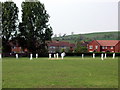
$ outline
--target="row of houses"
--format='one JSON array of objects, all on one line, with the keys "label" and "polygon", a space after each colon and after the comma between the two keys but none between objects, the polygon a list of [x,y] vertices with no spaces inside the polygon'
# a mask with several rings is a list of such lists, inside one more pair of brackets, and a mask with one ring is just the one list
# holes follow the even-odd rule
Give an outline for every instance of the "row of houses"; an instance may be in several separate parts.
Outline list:
[{"label": "row of houses", "polygon": [[[94,40],[90,42],[82,42],[82,46],[83,46],[87,47],[89,53],[90,52],[120,52],[120,40]],[[51,53],[62,52],[63,49],[66,53],[69,49],[71,52],[74,52],[74,50],[76,47],[76,45],[75,44],[63,41],[49,41],[48,43],[47,41],[48,48],[48,52]],[[23,48],[16,46],[18,47],[12,47],[11,52],[15,52],[13,53],[20,52],[27,52],[28,51],[27,48],[24,50],[21,49]]]},{"label": "row of houses", "polygon": [[88,52],[120,52],[120,40],[94,40],[90,42],[89,41],[88,48]]},{"label": "row of houses", "polygon": [[66,52],[68,50],[73,51],[75,47],[75,44],[69,43],[70,42],[60,41],[52,41],[48,43],[48,49],[49,53],[52,53],[61,52],[65,50]]}]

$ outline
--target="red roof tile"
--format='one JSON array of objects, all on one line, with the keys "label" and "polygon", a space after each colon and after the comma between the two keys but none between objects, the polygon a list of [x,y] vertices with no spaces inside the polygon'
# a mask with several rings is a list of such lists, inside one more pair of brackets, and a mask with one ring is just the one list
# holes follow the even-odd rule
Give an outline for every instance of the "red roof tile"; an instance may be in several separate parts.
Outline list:
[{"label": "red roof tile", "polygon": [[119,41],[120,43],[120,40],[95,40],[102,46],[115,46]]}]

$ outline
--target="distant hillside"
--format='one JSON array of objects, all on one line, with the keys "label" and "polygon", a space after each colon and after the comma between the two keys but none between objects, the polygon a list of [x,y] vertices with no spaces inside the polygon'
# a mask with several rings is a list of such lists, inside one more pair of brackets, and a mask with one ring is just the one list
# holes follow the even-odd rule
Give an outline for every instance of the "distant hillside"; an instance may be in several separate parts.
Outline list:
[{"label": "distant hillside", "polygon": [[64,36],[58,37],[54,37],[53,40],[66,41],[70,41],[68,42],[74,43],[78,41],[86,41],[99,40],[118,40],[118,32],[117,31],[115,32],[101,32],[93,33],[81,34],[77,34]]}]

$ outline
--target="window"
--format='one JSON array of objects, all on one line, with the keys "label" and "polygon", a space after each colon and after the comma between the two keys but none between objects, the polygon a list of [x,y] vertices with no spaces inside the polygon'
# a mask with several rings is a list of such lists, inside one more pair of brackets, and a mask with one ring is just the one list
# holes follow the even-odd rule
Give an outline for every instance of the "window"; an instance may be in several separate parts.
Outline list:
[{"label": "window", "polygon": [[64,47],[65,50],[67,47]]},{"label": "window", "polygon": [[93,49],[93,46],[89,46],[89,49]]},{"label": "window", "polygon": [[53,50],[54,49],[57,47],[53,46]]},{"label": "window", "polygon": [[105,49],[107,49],[107,46],[105,46]]},{"label": "window", "polygon": [[51,48],[55,49],[57,47],[53,46],[48,47]]},{"label": "window", "polygon": [[61,46],[61,48],[64,48],[66,46]]},{"label": "window", "polygon": [[111,46],[111,49],[113,49],[113,46]]},{"label": "window", "polygon": [[52,48],[52,46],[48,47],[51,48]]},{"label": "window", "polygon": [[68,47],[64,46],[61,46],[61,48],[66,49]]},{"label": "window", "polygon": [[102,45],[102,49],[105,49],[104,45],[103,47]]},{"label": "window", "polygon": [[96,46],[96,49],[98,49],[98,46]]},{"label": "window", "polygon": [[107,49],[107,46],[102,46],[102,49]]}]

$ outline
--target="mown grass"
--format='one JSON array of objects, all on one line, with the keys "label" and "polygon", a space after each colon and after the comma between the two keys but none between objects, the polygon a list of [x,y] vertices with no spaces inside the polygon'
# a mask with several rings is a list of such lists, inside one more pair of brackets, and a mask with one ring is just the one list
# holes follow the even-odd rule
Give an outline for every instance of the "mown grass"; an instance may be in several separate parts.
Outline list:
[{"label": "mown grass", "polygon": [[34,59],[30,61],[29,58],[20,58],[17,60],[14,58],[3,58],[2,66],[3,70],[3,74],[2,72],[3,78],[3,82],[2,84],[3,88],[117,88],[118,86],[118,59],[116,58],[117,59],[108,58],[103,61],[99,58],[95,58],[95,59],[89,57],[82,59],[79,57],[67,57],[63,59],[65,60],[57,59],[59,60],[48,60],[48,58],[42,58]]}]

